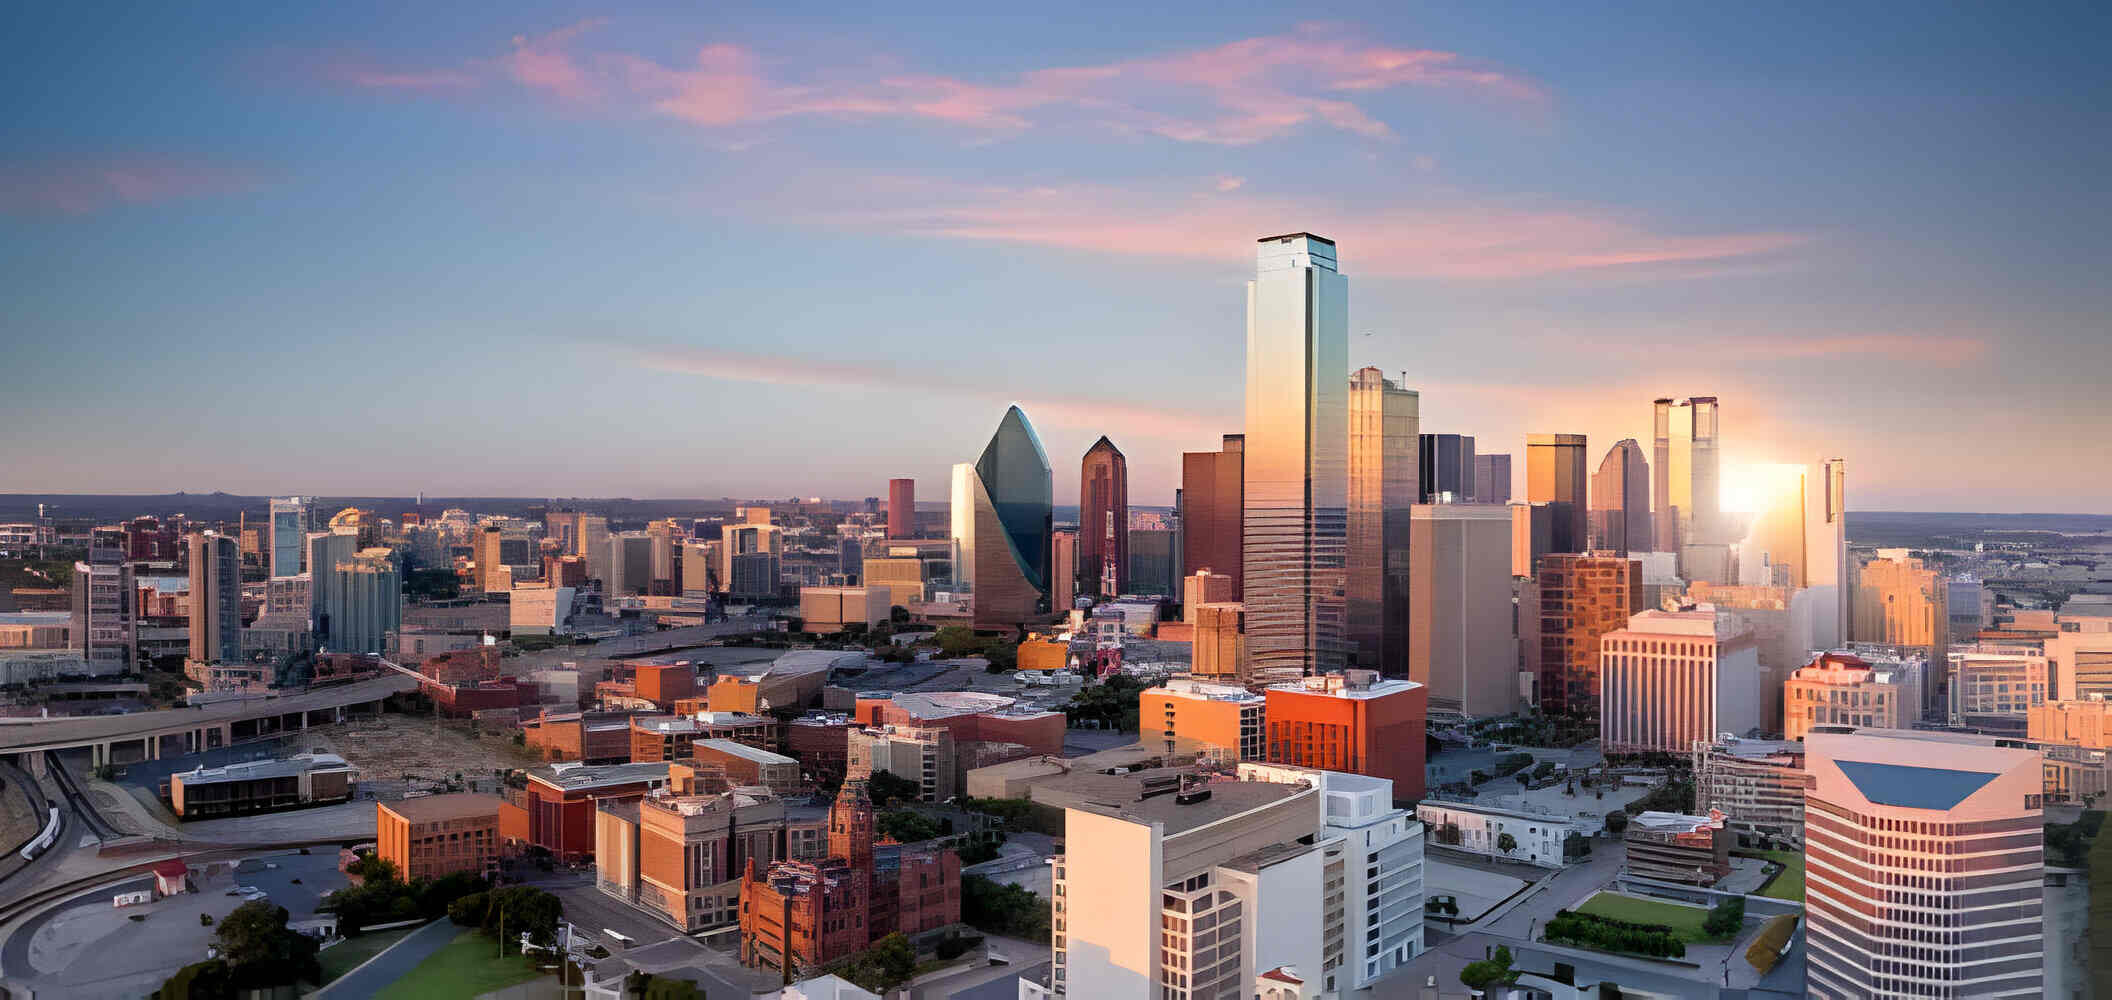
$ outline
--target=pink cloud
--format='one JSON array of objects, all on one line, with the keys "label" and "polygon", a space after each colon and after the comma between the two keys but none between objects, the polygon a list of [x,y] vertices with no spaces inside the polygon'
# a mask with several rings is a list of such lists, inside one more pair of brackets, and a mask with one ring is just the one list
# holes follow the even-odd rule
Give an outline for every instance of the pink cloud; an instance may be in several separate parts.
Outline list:
[{"label": "pink cloud", "polygon": [[141,158],[110,161],[11,167],[0,167],[0,210],[12,214],[84,215],[114,207],[254,190],[265,181],[256,170],[190,162]]},{"label": "pink cloud", "polygon": [[548,92],[564,101],[583,101],[598,95],[599,88],[568,50],[568,45],[578,36],[603,24],[605,20],[589,18],[542,35],[515,35],[511,41],[512,50],[500,61],[508,75],[523,86]]},{"label": "pink cloud", "polygon": [[474,87],[480,82],[474,73],[463,69],[409,69],[385,68],[358,61],[325,62],[314,70],[314,74],[327,83],[367,90],[414,92],[435,92],[465,90]]},{"label": "pink cloud", "polygon": [[1249,187],[1191,193],[1096,186],[1019,187],[954,185],[926,179],[891,177],[800,181],[800,190],[781,192],[779,211],[813,224],[886,230],[917,235],[1041,246],[1105,253],[1228,261],[1245,258],[1258,234],[1306,229],[1340,239],[1347,274],[1467,280],[1505,280],[1574,272],[1627,273],[1637,269],[1736,260],[1777,253],[1805,242],[1798,234],[1768,232],[1677,235],[1659,233],[1607,212],[1458,196],[1427,204],[1342,207],[1309,197],[1257,194]]}]

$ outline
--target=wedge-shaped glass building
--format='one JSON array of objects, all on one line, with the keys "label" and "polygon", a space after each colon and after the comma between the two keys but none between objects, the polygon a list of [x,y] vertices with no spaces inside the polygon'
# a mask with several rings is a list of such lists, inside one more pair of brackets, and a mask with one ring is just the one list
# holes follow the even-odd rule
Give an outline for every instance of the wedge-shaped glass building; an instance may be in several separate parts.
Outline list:
[{"label": "wedge-shaped glass building", "polygon": [[1010,407],[977,462],[953,466],[951,510],[955,589],[970,597],[974,623],[980,627],[1014,627],[1049,614],[1052,519],[1052,469],[1040,441],[1021,409]]}]

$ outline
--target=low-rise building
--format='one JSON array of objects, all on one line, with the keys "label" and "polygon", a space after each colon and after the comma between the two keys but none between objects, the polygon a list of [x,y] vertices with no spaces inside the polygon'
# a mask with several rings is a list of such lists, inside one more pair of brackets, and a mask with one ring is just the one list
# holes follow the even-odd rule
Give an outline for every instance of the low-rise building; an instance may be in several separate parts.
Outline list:
[{"label": "low-rise building", "polygon": [[1804,748],[1801,742],[1735,739],[1696,744],[1693,753],[1697,812],[1722,811],[1732,832],[1799,850],[1804,840]]},{"label": "low-rise building", "polygon": [[919,785],[919,801],[938,803],[953,797],[958,786],[956,745],[950,730],[940,726],[883,725],[852,730],[848,734],[846,780],[869,781],[874,773],[882,771]]},{"label": "low-rise building", "polygon": [[846,772],[850,731],[858,727],[846,713],[814,712],[792,721],[784,727],[785,747],[788,755],[800,761],[808,778],[819,785],[841,780]]},{"label": "low-rise building", "polygon": [[[1508,860],[1524,861],[1547,867],[1561,867],[1565,862],[1565,841],[1571,832],[1587,835],[1593,831],[1578,829],[1576,821],[1568,817],[1465,803],[1426,799],[1417,805],[1417,818],[1427,826],[1431,844]],[[1511,844],[1510,850],[1503,850],[1506,836]]]},{"label": "low-rise building", "polygon": [[232,816],[304,806],[349,801],[356,792],[358,774],[342,756],[310,752],[283,759],[253,761],[173,773],[168,780],[166,795],[176,816],[186,820]]},{"label": "low-rise building", "polygon": [[802,786],[799,762],[783,755],[726,739],[701,739],[690,748],[695,759],[700,765],[712,765],[723,769],[727,779],[733,786],[763,786],[782,797],[796,795]]},{"label": "low-rise building", "polygon": [[1718,810],[1703,816],[1644,810],[1630,821],[1625,834],[1628,870],[1639,877],[1708,886],[1730,872],[1729,851],[1735,835],[1726,829],[1724,814]]},{"label": "low-rise building", "polygon": [[[601,803],[597,809],[595,862],[598,889],[689,933],[738,923],[740,875],[752,857],[765,865],[789,858],[791,819],[785,801],[758,788],[728,789],[721,779],[678,764],[672,767],[670,784],[635,800]],[[823,826],[818,820],[807,823],[817,835]]]},{"label": "low-rise building", "polygon": [[526,788],[510,790],[500,812],[501,834],[510,842],[542,849],[566,863],[591,859],[595,844],[595,813],[599,803],[632,800],[668,783],[670,765],[666,762],[591,765],[574,762],[552,764],[528,770]]},{"label": "low-rise building", "polygon": [[376,855],[393,864],[404,879],[429,879],[459,872],[483,876],[495,871],[501,852],[498,813],[503,800],[496,796],[458,792],[376,803]]},{"label": "low-rise building", "polygon": [[800,588],[800,606],[803,631],[816,634],[832,634],[842,632],[853,625],[868,629],[890,620],[890,610],[894,603],[890,588],[883,584],[869,584],[865,586],[824,586]]},{"label": "low-rise building", "polygon": [[543,754],[546,759],[576,761],[592,765],[629,762],[632,750],[631,721],[636,715],[631,712],[545,712],[523,722],[525,745]]},{"label": "low-rise building", "polygon": [[1786,740],[1801,740],[1814,726],[1839,725],[1858,727],[1905,728],[1919,720],[1922,701],[1920,661],[1897,658],[1886,661],[1843,651],[1819,653],[1806,665],[1792,672],[1783,685],[1783,735]]},{"label": "low-rise building", "polygon": [[673,716],[636,716],[631,719],[629,760],[634,762],[671,761],[691,756],[691,747],[700,737],[696,719]]},{"label": "low-rise building", "polygon": [[1265,697],[1238,685],[1215,683],[1190,677],[1176,677],[1139,693],[1139,715],[1142,740],[1158,742],[1169,753],[1178,746],[1205,745],[1217,748],[1231,761],[1253,761],[1265,759]]},{"label": "low-rise building", "polygon": [[1981,642],[1949,651],[1949,721],[1952,726],[1988,733],[2023,736],[2028,730],[2029,710],[2049,700],[2049,662],[2042,648],[2034,644]]},{"label": "low-rise building", "polygon": [[1265,690],[1266,758],[1269,762],[1366,775],[1390,780],[1393,794],[1404,802],[1422,798],[1425,784],[1425,725],[1429,689],[1413,681],[1381,677],[1374,671],[1353,669],[1339,673],[1311,676]]},{"label": "low-rise building", "polygon": [[2112,703],[2100,695],[2078,700],[2049,701],[2030,707],[2027,712],[2027,736],[2034,741],[2062,744],[2095,750],[2112,749],[2112,708]]}]

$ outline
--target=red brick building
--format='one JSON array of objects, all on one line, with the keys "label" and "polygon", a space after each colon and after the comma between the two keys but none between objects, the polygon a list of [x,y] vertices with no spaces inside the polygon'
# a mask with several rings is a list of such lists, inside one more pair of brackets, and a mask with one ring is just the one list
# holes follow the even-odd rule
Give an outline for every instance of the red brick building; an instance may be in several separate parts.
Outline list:
[{"label": "red brick building", "polygon": [[669,664],[634,664],[632,676],[636,696],[648,700],[661,707],[672,709],[676,700],[695,696],[697,690],[695,669],[687,660]]},{"label": "red brick building", "polygon": [[564,862],[591,860],[595,842],[595,812],[598,802],[633,800],[669,781],[669,765],[663,762],[604,765],[554,764],[529,770],[526,788],[510,790],[507,803],[500,807],[501,834],[510,842],[545,849]]},{"label": "red brick building", "polygon": [[501,850],[498,814],[503,801],[495,796],[465,793],[421,797],[376,804],[376,851],[381,858],[394,864],[404,879],[434,878],[457,872],[484,875],[495,869]]},{"label": "red brick building", "polygon": [[847,714],[815,713],[792,721],[784,728],[787,754],[799,760],[804,772],[812,781],[821,782],[828,776],[843,777],[847,763],[849,733],[856,726]]},{"label": "red brick building", "polygon": [[634,712],[546,712],[523,722],[525,745],[542,753],[546,759],[561,761],[577,761],[590,764],[622,763],[630,760],[632,749],[630,726]]}]

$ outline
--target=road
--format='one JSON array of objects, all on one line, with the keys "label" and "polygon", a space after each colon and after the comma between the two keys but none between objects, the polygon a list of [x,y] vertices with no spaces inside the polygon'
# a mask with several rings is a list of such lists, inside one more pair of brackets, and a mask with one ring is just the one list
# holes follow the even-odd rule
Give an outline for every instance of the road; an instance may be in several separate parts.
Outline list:
[{"label": "road", "polygon": [[423,961],[447,945],[464,930],[443,917],[417,929],[377,956],[338,979],[315,995],[322,1000],[366,1000],[379,995]]}]

